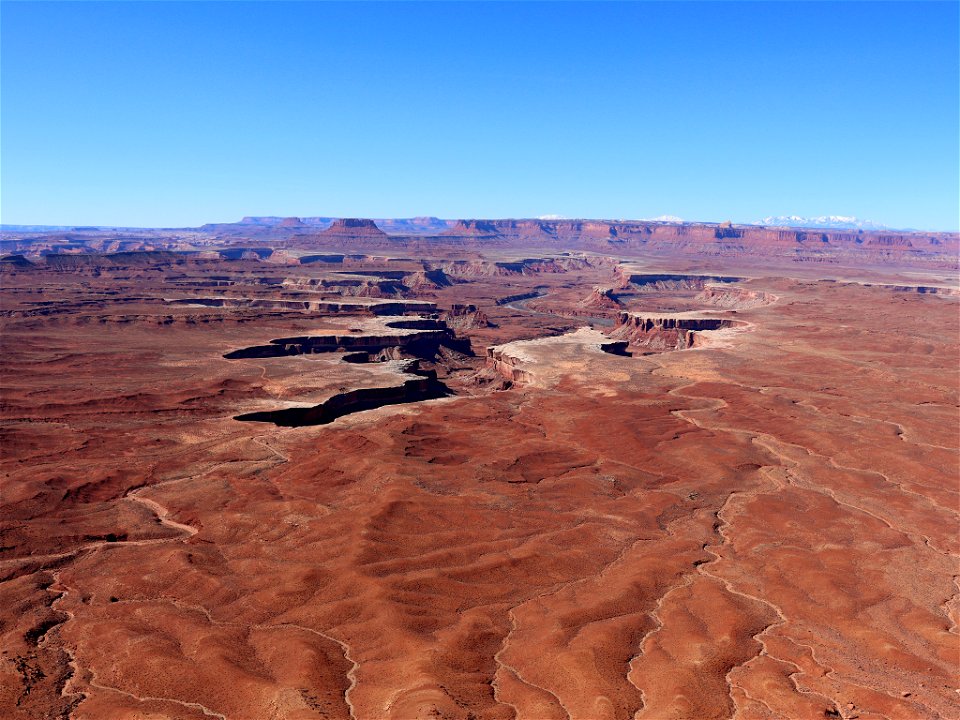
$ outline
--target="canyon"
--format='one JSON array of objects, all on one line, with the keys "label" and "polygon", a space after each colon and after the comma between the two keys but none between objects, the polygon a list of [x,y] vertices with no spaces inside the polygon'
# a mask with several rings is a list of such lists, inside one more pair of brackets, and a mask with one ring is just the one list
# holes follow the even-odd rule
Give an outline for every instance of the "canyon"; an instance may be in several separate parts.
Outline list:
[{"label": "canyon", "polygon": [[0,540],[0,716],[12,718],[354,719],[563,720],[842,718],[867,720],[959,717],[960,644],[960,449],[958,235],[609,220],[250,218],[172,231],[90,229],[4,232],[0,270],[2,505]]}]

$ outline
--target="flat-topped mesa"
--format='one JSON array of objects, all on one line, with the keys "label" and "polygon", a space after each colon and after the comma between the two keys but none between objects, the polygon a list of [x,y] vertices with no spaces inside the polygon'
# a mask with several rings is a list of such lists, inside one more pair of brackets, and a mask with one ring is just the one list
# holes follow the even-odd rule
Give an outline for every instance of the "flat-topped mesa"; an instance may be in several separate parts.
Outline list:
[{"label": "flat-topped mesa", "polygon": [[615,275],[620,281],[622,288],[631,285],[642,291],[683,290],[700,290],[710,283],[731,283],[743,281],[744,277],[690,274],[650,273],[633,271],[629,265],[618,265],[615,271]]},{"label": "flat-topped mesa", "polygon": [[498,277],[523,274],[523,262],[499,262],[480,260],[457,260],[441,264],[437,267],[444,272],[447,277]]},{"label": "flat-topped mesa", "polygon": [[402,284],[395,281],[370,279],[361,281],[353,285],[345,285],[335,291],[346,297],[347,296],[374,298],[389,298],[402,297],[406,289]]},{"label": "flat-topped mesa", "polygon": [[435,267],[451,277],[493,277],[513,275],[529,275],[562,273],[586,269],[603,264],[590,258],[571,256],[551,256],[540,258],[525,258],[507,261],[473,260],[456,260],[437,264]]},{"label": "flat-topped mesa", "polygon": [[758,291],[737,287],[723,287],[708,285],[695,297],[695,301],[708,305],[720,308],[734,310],[743,310],[770,305],[778,301],[778,296],[768,292]]},{"label": "flat-topped mesa", "polygon": [[570,332],[526,340],[518,340],[487,348],[486,359],[486,372],[512,384],[530,384],[542,387],[552,387],[566,376],[602,381],[616,364],[611,364],[611,355],[626,355],[626,342],[613,340],[594,328],[582,327]]},{"label": "flat-topped mesa", "polygon": [[944,297],[960,297],[960,288],[956,287],[928,285],[901,285],[878,283],[860,283],[866,287],[877,287],[886,288],[894,292],[903,292],[910,293],[936,295]]},{"label": "flat-topped mesa", "polygon": [[622,229],[611,223],[602,221],[561,221],[556,223],[553,229],[557,236],[563,239],[569,240],[574,238],[579,239],[611,241],[619,240]]},{"label": "flat-topped mesa", "polygon": [[726,319],[679,315],[645,316],[628,312],[621,312],[618,316],[614,329],[611,333],[611,337],[629,341],[630,346],[656,351],[677,350],[692,348],[698,343],[698,333],[732,327],[741,323]]},{"label": "flat-topped mesa", "polygon": [[0,272],[11,271],[19,269],[24,269],[29,270],[34,268],[34,263],[30,262],[23,254],[13,254],[0,257]]},{"label": "flat-topped mesa", "polygon": [[455,236],[471,236],[496,237],[500,234],[497,227],[498,223],[494,221],[480,220],[458,220],[451,228],[443,232],[442,235]]},{"label": "flat-topped mesa", "polygon": [[109,253],[65,254],[49,254],[43,257],[44,262],[33,264],[27,269],[46,270],[62,272],[73,272],[77,271],[156,268],[163,269],[171,266],[197,262],[208,262],[214,258],[205,259],[195,252],[190,253],[159,250],[161,251],[126,251]]},{"label": "flat-topped mesa", "polygon": [[317,235],[323,238],[372,238],[385,239],[389,236],[378,227],[372,219],[350,218],[341,218],[334,221],[331,225]]}]

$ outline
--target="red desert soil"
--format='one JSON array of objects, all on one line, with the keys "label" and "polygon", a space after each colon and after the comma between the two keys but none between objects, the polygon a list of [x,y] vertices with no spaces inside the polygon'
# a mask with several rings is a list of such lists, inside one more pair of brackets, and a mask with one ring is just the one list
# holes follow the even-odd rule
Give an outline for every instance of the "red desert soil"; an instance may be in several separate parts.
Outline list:
[{"label": "red desert soil", "polygon": [[[903,274],[854,272],[823,282],[808,267],[741,271],[733,258],[702,274],[739,276],[741,280],[689,277],[691,257],[648,269],[682,276],[647,282],[611,257],[563,258],[505,253],[499,258],[447,252],[430,263],[360,257],[267,267],[249,254],[237,261],[13,268],[3,274],[3,533],[0,545],[0,716],[7,718],[231,718],[667,719],[672,718],[960,718],[958,611],[958,304],[950,293],[918,293]],[[289,427],[236,415],[325,406],[324,424]],[[675,322],[700,317],[725,319],[727,327],[707,331]],[[447,396],[420,401],[409,387],[442,383]],[[654,320],[625,327],[620,312]],[[449,233],[493,232],[474,222]]]}]

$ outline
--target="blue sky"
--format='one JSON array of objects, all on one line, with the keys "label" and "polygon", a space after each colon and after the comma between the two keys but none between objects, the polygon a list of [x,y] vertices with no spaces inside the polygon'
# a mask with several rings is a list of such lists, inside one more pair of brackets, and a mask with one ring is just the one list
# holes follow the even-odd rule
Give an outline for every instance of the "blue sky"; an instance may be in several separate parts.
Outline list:
[{"label": "blue sky", "polygon": [[854,215],[898,227],[957,230],[960,198],[960,97],[958,3],[939,3],[502,3],[50,3],[2,3],[2,162],[2,222],[182,226],[256,215],[523,217],[556,214],[572,217],[639,218],[670,214],[693,220],[752,221],[768,215]]}]

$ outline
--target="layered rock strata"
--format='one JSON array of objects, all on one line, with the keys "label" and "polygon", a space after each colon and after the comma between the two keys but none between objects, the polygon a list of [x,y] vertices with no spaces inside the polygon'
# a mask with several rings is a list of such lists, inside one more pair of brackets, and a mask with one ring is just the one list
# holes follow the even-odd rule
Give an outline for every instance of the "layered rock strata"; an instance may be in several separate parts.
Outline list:
[{"label": "layered rock strata", "polygon": [[620,339],[627,340],[631,346],[655,350],[676,350],[692,348],[698,341],[698,333],[732,327],[738,323],[729,319],[711,318],[693,314],[676,314],[651,317],[628,312],[621,312],[617,318],[616,325],[610,336]]}]

